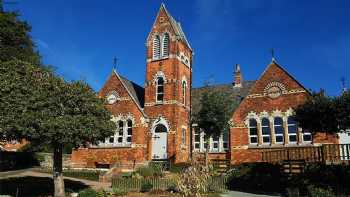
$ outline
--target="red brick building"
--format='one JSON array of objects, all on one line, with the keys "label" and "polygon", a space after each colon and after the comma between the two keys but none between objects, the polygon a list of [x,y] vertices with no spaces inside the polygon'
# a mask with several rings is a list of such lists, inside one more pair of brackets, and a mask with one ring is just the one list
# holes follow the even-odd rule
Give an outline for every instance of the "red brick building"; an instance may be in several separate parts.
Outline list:
[{"label": "red brick building", "polygon": [[[100,98],[106,98],[108,104],[106,106],[113,114],[113,119],[118,127],[115,135],[108,138],[95,147],[83,148],[73,151],[72,156],[73,167],[95,167],[99,165],[108,165],[116,163],[127,164],[144,164],[152,160],[171,160],[175,162],[188,162],[192,151],[194,156],[202,154],[208,145],[204,140],[204,132],[199,129],[196,124],[190,125],[190,116],[196,114],[200,108],[199,98],[206,87],[192,89],[192,66],[193,52],[180,25],[168,12],[162,4],[146,41],[146,78],[144,88],[123,77],[114,69],[99,93]],[[212,86],[211,88],[228,93],[233,102],[238,102],[237,108],[232,112],[230,132],[215,136],[209,140],[210,158],[229,159],[233,164],[262,161],[262,151],[292,147],[302,147],[317,146],[324,143],[337,143],[337,136],[321,134],[312,137],[309,132],[298,127],[297,123],[292,118],[294,108],[306,101],[309,93],[304,87],[274,60],[273,60],[257,81],[243,81],[242,72],[240,66],[236,64],[234,75],[235,81],[232,83]]]},{"label": "red brick building", "polygon": [[99,96],[106,99],[108,103],[106,107],[114,114],[112,119],[116,122],[118,129],[114,135],[102,142],[97,147],[81,148],[72,152],[72,161],[74,166],[89,167],[95,167],[99,165],[118,163],[129,164],[143,164],[151,160],[171,160],[175,162],[185,162],[189,160],[190,146],[190,108],[191,104],[190,93],[192,82],[192,57],[193,53],[190,45],[180,25],[168,12],[163,4],[162,4],[146,41],[146,79],[144,88],[134,83],[119,75],[114,69],[109,78],[100,91]]}]

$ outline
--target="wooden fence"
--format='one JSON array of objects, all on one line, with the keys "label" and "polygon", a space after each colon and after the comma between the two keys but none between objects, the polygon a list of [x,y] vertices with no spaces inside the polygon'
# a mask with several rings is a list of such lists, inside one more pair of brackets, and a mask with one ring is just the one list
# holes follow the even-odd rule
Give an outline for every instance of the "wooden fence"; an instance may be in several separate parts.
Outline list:
[{"label": "wooden fence", "polygon": [[[139,179],[135,178],[128,178],[114,177],[112,180],[112,187],[116,187],[122,189],[126,191],[140,191],[142,185],[146,183],[150,183],[154,186],[153,187],[152,189],[157,190],[165,190],[169,189],[170,186],[176,186],[176,180],[172,179],[164,178],[143,178]],[[226,191],[227,189],[227,177],[223,177],[219,176],[221,177],[213,177],[208,180],[208,184],[207,189],[214,189],[222,191]]]},{"label": "wooden fence", "polygon": [[350,144],[325,144],[321,146],[299,147],[286,147],[282,149],[274,150],[270,150],[262,152],[262,159],[264,162],[275,163],[280,163],[284,161],[291,161],[302,160],[308,163],[318,162],[329,163],[343,163],[350,164]]}]

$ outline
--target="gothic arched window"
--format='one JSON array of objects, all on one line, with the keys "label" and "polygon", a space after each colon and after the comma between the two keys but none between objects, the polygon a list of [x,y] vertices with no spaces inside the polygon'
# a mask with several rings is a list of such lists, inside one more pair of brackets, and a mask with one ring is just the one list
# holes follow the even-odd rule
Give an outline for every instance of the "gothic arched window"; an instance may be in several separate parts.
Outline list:
[{"label": "gothic arched window", "polygon": [[160,57],[160,39],[159,35],[155,35],[153,39],[153,59],[159,59]]},{"label": "gothic arched window", "polygon": [[282,144],[284,141],[284,132],[283,119],[280,117],[275,117],[274,120],[274,124],[275,136],[275,140],[277,144]]},{"label": "gothic arched window", "polygon": [[186,92],[187,86],[186,81],[183,81],[182,84],[182,94],[183,92],[182,97],[182,102],[185,106],[186,104]]},{"label": "gothic arched window", "polygon": [[270,122],[268,118],[262,118],[261,123],[262,138],[262,142],[266,144],[269,143],[270,143],[270,132],[271,134],[270,130],[271,132],[270,127]]},{"label": "gothic arched window", "polygon": [[116,136],[117,136],[117,141],[116,143],[120,145],[123,143],[124,129],[124,122],[120,120],[117,124],[118,124],[118,128]]},{"label": "gothic arched window", "polygon": [[258,142],[258,134],[257,121],[255,119],[251,118],[250,120],[249,118],[249,134],[250,144],[257,144]]},{"label": "gothic arched window", "polygon": [[164,96],[164,81],[163,77],[159,77],[157,78],[156,91],[156,102],[163,102]]},{"label": "gothic arched window", "polygon": [[170,34],[166,33],[163,35],[162,46],[162,57],[168,57],[169,55],[169,35]]}]

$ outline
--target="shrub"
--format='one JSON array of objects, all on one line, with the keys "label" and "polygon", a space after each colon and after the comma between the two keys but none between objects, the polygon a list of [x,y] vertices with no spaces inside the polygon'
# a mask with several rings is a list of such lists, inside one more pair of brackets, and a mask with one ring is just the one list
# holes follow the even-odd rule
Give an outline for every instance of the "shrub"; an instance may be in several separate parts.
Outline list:
[{"label": "shrub", "polygon": [[137,173],[141,175],[141,176],[146,178],[148,177],[152,177],[154,174],[154,169],[148,166],[145,166],[138,168],[136,172]]},{"label": "shrub", "polygon": [[90,188],[86,189],[85,189],[79,192],[79,197],[96,197],[98,196],[98,192]]},{"label": "shrub", "polygon": [[250,164],[244,164],[237,166],[229,171],[228,178],[228,188],[230,189],[244,191],[259,193],[283,192],[285,189],[286,177],[281,171],[279,166],[265,163],[252,163]]},{"label": "shrub", "polygon": [[117,187],[113,187],[113,193],[118,196],[122,196],[127,195],[128,191],[125,190],[125,189]]},{"label": "shrub", "polygon": [[154,185],[149,182],[146,182],[142,184],[141,187],[140,192],[148,192],[152,190],[153,186]]},{"label": "shrub", "polygon": [[310,197],[335,197],[335,195],[332,191],[331,189],[325,189],[312,186],[309,186],[308,188],[308,192]]},{"label": "shrub", "polygon": [[179,190],[176,185],[177,184],[170,184],[167,189],[166,191],[175,193],[179,192]]},{"label": "shrub", "polygon": [[190,166],[190,164],[188,163],[179,163],[177,164],[171,164],[170,167],[169,171],[173,173],[180,173],[184,171],[184,170]]},{"label": "shrub", "polygon": [[166,162],[151,162],[149,165],[149,167],[153,169],[153,176],[159,177],[163,177],[164,175],[164,171],[166,168]]}]

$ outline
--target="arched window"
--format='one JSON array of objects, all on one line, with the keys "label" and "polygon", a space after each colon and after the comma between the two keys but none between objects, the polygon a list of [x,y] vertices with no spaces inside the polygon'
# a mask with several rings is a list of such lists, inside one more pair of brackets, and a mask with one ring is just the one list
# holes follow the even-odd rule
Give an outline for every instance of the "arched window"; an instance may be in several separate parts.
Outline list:
[{"label": "arched window", "polygon": [[127,126],[126,139],[126,143],[131,143],[132,139],[132,122],[129,118],[129,120],[127,120]]},{"label": "arched window", "polygon": [[169,55],[169,35],[170,34],[166,33],[163,35],[162,46],[162,57],[168,57]]},{"label": "arched window", "polygon": [[156,93],[156,102],[163,102],[164,96],[164,81],[163,77],[159,77],[157,78]]},{"label": "arched window", "polygon": [[186,81],[183,81],[182,84],[182,94],[183,92],[182,97],[182,102],[185,106],[186,104],[186,92],[187,86]]},{"label": "arched window", "polygon": [[288,133],[289,143],[297,143],[297,124],[295,120],[291,117],[288,117],[287,123],[288,127]]},{"label": "arched window", "polygon": [[122,121],[118,121],[118,125],[117,138],[117,143],[118,145],[122,145],[123,143],[124,127],[124,122]]},{"label": "arched window", "polygon": [[283,119],[280,117],[275,117],[274,120],[274,124],[275,136],[275,140],[277,144],[283,144],[284,140],[284,132]]},{"label": "arched window", "polygon": [[257,121],[254,119],[249,119],[249,134],[250,144],[257,144],[258,142],[258,136]]},{"label": "arched window", "polygon": [[262,118],[261,122],[262,136],[262,142],[266,144],[270,143],[270,123],[268,118]]},{"label": "arched window", "polygon": [[162,124],[158,124],[160,125],[157,125],[154,132],[156,133],[160,133],[167,132],[167,128]]},{"label": "arched window", "polygon": [[160,39],[159,35],[155,35],[153,39],[153,59],[155,59],[155,60],[160,58]]}]

